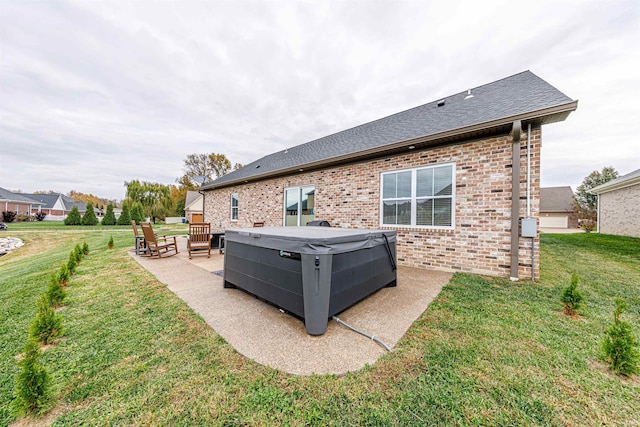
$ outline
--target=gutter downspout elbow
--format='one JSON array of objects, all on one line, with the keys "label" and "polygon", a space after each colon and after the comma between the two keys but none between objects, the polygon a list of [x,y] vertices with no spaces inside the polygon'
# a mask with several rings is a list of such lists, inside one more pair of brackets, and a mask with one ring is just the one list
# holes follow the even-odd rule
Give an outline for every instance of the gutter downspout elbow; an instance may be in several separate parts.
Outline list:
[{"label": "gutter downspout elbow", "polygon": [[520,179],[520,151],[521,121],[514,121],[512,132],[512,171],[511,226],[511,248],[510,279],[517,282],[519,279],[518,269],[519,265],[519,219]]}]

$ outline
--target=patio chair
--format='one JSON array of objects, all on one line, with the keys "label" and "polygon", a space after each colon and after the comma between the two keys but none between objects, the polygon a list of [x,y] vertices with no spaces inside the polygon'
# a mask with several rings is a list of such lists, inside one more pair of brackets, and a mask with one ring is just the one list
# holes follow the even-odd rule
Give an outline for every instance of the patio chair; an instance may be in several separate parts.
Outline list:
[{"label": "patio chair", "polygon": [[[178,253],[177,242],[175,236],[158,236],[154,233],[151,224],[144,222],[140,224],[142,229],[145,241],[146,241],[148,253],[150,257],[156,256],[160,258],[164,255],[172,256]],[[175,251],[174,253],[170,254],[171,251]]]},{"label": "patio chair", "polygon": [[187,243],[190,260],[193,254],[200,252],[204,254],[206,252],[208,259],[210,257],[211,241],[211,228],[210,223],[204,223],[198,222],[189,224],[189,231]]},{"label": "patio chair", "polygon": [[135,237],[135,247],[136,255],[142,255],[140,254],[146,255],[147,253],[147,248],[145,240],[143,236],[138,233],[138,231],[135,220],[131,220],[131,223]]}]

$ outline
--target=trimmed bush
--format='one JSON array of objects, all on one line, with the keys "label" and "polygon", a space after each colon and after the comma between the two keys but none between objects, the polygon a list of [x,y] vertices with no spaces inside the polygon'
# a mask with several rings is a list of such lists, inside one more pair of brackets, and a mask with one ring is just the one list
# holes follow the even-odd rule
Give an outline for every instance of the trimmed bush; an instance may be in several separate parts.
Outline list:
[{"label": "trimmed bush", "polygon": [[108,249],[112,249],[114,247],[114,243],[113,238],[111,235],[107,245]]},{"label": "trimmed bush", "polygon": [[640,352],[638,348],[640,345],[633,335],[632,326],[619,318],[626,310],[627,306],[624,300],[616,298],[616,309],[614,313],[614,324],[605,332],[605,336],[601,344],[602,352],[602,358],[615,373],[630,376],[634,374],[640,373]]},{"label": "trimmed bush", "polygon": [[94,226],[98,224],[98,220],[95,214],[94,209],[92,202],[87,202],[86,206],[86,210],[84,215],[81,220],[82,225],[90,226]]},{"label": "trimmed bush", "polygon": [[32,322],[29,329],[30,337],[39,342],[46,344],[52,343],[55,339],[63,334],[62,319],[49,304],[44,294],[38,299],[37,304],[38,310],[35,318]]},{"label": "trimmed bush", "polygon": [[68,269],[67,264],[63,264],[60,268],[58,274],[58,280],[60,284],[65,285],[68,283],[70,277],[70,273]]},{"label": "trimmed bush", "polygon": [[113,210],[113,206],[110,202],[107,206],[106,212],[102,220],[101,224],[105,226],[111,226],[116,225],[116,220],[115,215]]},{"label": "trimmed bush", "polygon": [[81,217],[78,209],[77,206],[73,206],[72,210],[70,212],[65,219],[64,222],[65,225],[81,225],[82,223]]},{"label": "trimmed bush", "polygon": [[47,287],[45,295],[50,306],[55,307],[61,307],[62,303],[66,297],[66,292],[63,288],[56,274],[52,272],[52,275]]},{"label": "trimmed bush", "polygon": [[39,212],[34,215],[34,216],[37,221],[43,221],[45,218],[47,214],[42,212]]},{"label": "trimmed bush", "polygon": [[131,218],[130,217],[129,209],[127,204],[124,204],[120,216],[117,220],[117,225],[130,225]]},{"label": "trimmed bush", "polygon": [[82,247],[82,251],[84,255],[88,255],[90,251],[87,242],[84,242]]},{"label": "trimmed bush", "polygon": [[76,260],[76,264],[79,265],[84,256],[84,254],[80,245],[78,244],[75,245],[73,252]]},{"label": "trimmed bush", "polygon": [[52,398],[52,390],[50,377],[46,369],[40,363],[41,350],[36,342],[29,340],[24,347],[24,353],[22,359],[17,363],[20,370],[15,379],[15,386],[14,393],[15,399],[13,402],[15,414],[19,416],[28,413],[33,413],[38,414],[45,411]]},{"label": "trimmed bush", "polygon": [[575,315],[577,310],[582,306],[583,296],[581,292],[577,288],[579,282],[579,278],[576,274],[572,274],[571,279],[570,285],[564,289],[562,295],[561,300],[564,306],[564,313],[567,315]]}]

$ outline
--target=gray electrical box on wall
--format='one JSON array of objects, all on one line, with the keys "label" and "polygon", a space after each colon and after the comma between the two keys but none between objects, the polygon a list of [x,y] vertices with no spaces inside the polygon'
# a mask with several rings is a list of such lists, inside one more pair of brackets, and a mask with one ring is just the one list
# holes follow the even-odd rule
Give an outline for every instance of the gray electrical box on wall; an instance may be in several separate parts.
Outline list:
[{"label": "gray electrical box on wall", "polygon": [[521,237],[530,237],[534,238],[537,237],[537,222],[536,218],[523,218],[521,221]]}]

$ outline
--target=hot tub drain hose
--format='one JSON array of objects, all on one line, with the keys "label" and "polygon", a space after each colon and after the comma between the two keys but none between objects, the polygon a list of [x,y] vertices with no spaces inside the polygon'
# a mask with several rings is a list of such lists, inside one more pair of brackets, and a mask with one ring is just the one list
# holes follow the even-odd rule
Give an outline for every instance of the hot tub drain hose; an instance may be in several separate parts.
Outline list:
[{"label": "hot tub drain hose", "polygon": [[350,329],[364,336],[369,338],[384,347],[387,351],[391,352],[391,348],[382,341],[379,339],[356,328],[349,325],[337,317],[332,315],[332,319]]}]

